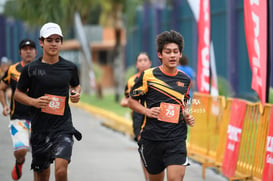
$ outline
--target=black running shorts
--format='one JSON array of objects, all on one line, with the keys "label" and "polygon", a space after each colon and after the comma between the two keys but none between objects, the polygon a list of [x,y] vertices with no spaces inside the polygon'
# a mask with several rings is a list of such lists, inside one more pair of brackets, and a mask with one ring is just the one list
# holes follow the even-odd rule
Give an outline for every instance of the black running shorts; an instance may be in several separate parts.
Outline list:
[{"label": "black running shorts", "polygon": [[37,172],[41,172],[49,167],[52,162],[56,159],[54,158],[62,158],[70,162],[71,157],[72,153],[72,149],[74,141],[72,135],[70,134],[49,135],[39,134],[32,134],[31,136],[32,156],[32,160],[31,169],[32,169]]},{"label": "black running shorts", "polygon": [[139,143],[139,148],[138,150],[140,154],[143,164],[146,168],[149,173],[152,174],[158,174],[162,172],[167,166],[172,165],[182,165],[187,166],[189,165],[187,157],[186,143],[185,140],[175,140],[160,142],[155,142],[141,139]]}]

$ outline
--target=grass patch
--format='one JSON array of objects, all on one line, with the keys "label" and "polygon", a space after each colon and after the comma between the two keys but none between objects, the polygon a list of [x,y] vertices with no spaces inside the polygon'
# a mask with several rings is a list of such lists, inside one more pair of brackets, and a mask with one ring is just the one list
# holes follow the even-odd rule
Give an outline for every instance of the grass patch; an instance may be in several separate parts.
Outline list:
[{"label": "grass patch", "polygon": [[270,86],[269,93],[269,103],[272,104],[273,104],[273,88],[271,87]]},{"label": "grass patch", "polygon": [[81,94],[81,99],[80,101],[91,105],[114,113],[120,116],[127,118],[129,118],[130,113],[130,109],[128,108],[121,107],[119,103],[115,102],[115,98],[114,95],[108,94],[103,95],[103,97],[104,98],[100,99],[95,95],[91,94],[89,95],[85,94]]}]

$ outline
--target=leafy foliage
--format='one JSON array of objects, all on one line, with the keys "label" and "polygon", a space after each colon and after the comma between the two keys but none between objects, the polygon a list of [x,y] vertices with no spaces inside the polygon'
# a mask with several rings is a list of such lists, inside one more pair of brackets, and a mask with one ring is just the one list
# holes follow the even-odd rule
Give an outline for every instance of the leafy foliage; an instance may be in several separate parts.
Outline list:
[{"label": "leafy foliage", "polygon": [[273,104],[273,88],[271,87],[270,86],[269,93],[269,103],[272,104]]},{"label": "leafy foliage", "polygon": [[71,0],[57,0],[59,1],[51,0],[45,0],[41,1],[33,0],[14,0],[12,1],[7,1],[5,8],[5,15],[13,17],[21,20],[25,22],[31,26],[41,25],[47,22],[51,21],[60,24],[63,30],[64,31],[73,26],[75,12],[79,12],[82,18],[84,24],[88,22],[88,18],[90,14],[90,10],[96,11],[99,9],[93,9],[89,7],[94,7],[98,6],[99,0],[81,0],[77,1]]},{"label": "leafy foliage", "polygon": [[74,21],[74,16],[75,12],[79,12],[82,19],[83,24],[100,24],[106,26],[115,26],[116,20],[119,15],[123,21],[125,18],[131,22],[135,16],[135,9],[137,5],[143,3],[143,0],[81,0],[76,1],[74,0],[45,0],[41,1],[35,0],[11,0],[6,2],[4,12],[6,16],[12,17],[16,19],[19,19],[25,22],[29,25],[34,27],[37,25],[41,25],[45,23],[50,21],[55,22],[61,25],[63,31],[67,31],[69,28],[73,27]]},{"label": "leafy foliage", "polygon": [[125,19],[124,20],[127,28],[131,27],[135,24],[136,10],[139,5],[143,4],[144,0],[127,0],[125,4],[125,13],[124,11],[125,15]]},{"label": "leafy foliage", "polygon": [[233,92],[229,83],[226,79],[220,76],[218,76],[218,87],[219,95],[229,97],[233,95]]}]

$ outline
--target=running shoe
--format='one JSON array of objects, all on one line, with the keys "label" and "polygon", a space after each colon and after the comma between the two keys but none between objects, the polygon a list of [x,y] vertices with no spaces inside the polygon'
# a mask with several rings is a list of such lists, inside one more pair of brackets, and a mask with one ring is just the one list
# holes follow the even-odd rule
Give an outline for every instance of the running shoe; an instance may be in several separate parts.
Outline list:
[{"label": "running shoe", "polygon": [[15,180],[19,180],[22,174],[22,169],[25,159],[22,163],[18,163],[17,160],[12,171],[12,175],[11,173],[12,176],[12,179]]}]

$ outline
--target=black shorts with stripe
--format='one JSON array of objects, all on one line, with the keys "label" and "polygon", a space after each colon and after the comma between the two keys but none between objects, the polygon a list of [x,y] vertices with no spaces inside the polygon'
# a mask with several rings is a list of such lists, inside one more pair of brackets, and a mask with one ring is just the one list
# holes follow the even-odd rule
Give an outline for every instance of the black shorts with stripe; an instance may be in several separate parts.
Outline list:
[{"label": "black shorts with stripe", "polygon": [[158,141],[152,141],[141,139],[138,144],[139,144],[139,148],[138,150],[140,154],[143,164],[146,168],[149,173],[152,174],[158,174],[162,172],[166,168],[170,165],[181,165],[188,166],[189,164],[187,157],[186,143],[183,139],[167,141],[162,142]]}]

